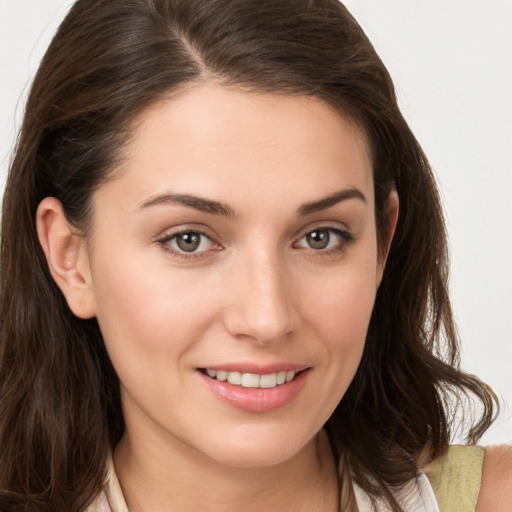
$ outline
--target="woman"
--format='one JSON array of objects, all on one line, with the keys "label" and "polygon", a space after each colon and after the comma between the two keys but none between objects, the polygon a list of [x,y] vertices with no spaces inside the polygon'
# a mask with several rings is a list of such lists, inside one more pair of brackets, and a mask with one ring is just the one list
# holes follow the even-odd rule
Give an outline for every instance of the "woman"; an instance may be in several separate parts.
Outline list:
[{"label": "woman", "polygon": [[478,511],[510,507],[510,456],[506,450],[448,449],[451,400],[470,395],[484,406],[468,431],[468,443],[475,443],[491,423],[497,407],[494,394],[477,379],[458,371],[456,337],[447,291],[446,243],[442,213],[429,165],[398,109],[390,77],[359,26],[337,1],[79,0],[65,19],[45,57],[34,82],[4,198],[1,267],[0,510],[261,510],[266,507],[284,510],[452,510],[460,505]]}]

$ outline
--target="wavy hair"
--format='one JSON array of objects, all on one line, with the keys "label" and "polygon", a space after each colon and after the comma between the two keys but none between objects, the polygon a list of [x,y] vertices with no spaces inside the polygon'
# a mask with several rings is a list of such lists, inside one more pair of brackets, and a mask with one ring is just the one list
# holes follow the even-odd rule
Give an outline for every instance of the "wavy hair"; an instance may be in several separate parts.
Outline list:
[{"label": "wavy hair", "polygon": [[362,360],[353,383],[325,426],[340,468],[342,510],[356,508],[352,483],[356,483],[373,497],[383,495],[395,512],[401,510],[391,491],[416,475],[420,462],[434,459],[447,449],[453,418],[450,405],[469,395],[484,405],[468,430],[468,442],[475,443],[494,419],[498,404],[494,393],[478,379],[459,371],[457,337],[447,290],[448,265],[445,226],[436,184],[427,160],[399,110],[390,76],[363,31],[342,4],[333,0],[78,0],[62,23],[45,56],[33,83],[8,178],[3,205],[0,276],[0,510],[83,511],[102,488],[107,457],[124,431],[118,379],[108,357],[97,322],[74,317],[50,274],[35,230],[35,216],[39,202],[48,195],[60,199],[69,222],[86,232],[89,225],[91,195],[110,179],[132,130],[134,120],[150,105],[172,92],[209,80],[258,92],[317,97],[357,123],[366,133],[372,150],[378,239],[382,250],[386,220],[386,197],[395,188],[400,198],[400,213],[382,284],[378,291]]}]

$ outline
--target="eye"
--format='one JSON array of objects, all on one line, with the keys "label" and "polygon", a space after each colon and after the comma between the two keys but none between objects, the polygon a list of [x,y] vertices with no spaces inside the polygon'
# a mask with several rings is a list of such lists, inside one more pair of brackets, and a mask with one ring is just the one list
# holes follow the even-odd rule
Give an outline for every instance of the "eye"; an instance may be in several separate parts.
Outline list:
[{"label": "eye", "polygon": [[201,253],[209,250],[213,248],[215,244],[208,236],[203,233],[196,231],[183,231],[170,236],[160,242],[173,252],[184,253]]},{"label": "eye", "polygon": [[330,249],[343,248],[345,243],[353,239],[353,237],[346,231],[333,228],[319,228],[309,232],[300,239],[295,245],[298,247],[312,249],[316,251],[325,251]]}]

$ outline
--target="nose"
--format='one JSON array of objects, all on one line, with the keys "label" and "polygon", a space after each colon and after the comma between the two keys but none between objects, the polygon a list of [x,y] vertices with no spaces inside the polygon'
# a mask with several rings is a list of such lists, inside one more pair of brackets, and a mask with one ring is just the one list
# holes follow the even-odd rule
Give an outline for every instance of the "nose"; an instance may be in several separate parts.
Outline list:
[{"label": "nose", "polygon": [[237,271],[231,274],[231,292],[230,304],[225,313],[225,326],[232,336],[253,340],[261,345],[274,344],[284,339],[296,329],[298,322],[298,315],[294,304],[293,281],[287,275],[285,264],[278,256],[270,251],[261,250],[237,262]]}]

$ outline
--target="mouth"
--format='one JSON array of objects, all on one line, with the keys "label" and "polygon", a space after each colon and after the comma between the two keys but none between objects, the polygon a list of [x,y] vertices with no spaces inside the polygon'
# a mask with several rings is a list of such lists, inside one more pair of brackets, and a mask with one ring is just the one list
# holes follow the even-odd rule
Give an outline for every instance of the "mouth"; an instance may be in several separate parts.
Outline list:
[{"label": "mouth", "polygon": [[265,368],[246,363],[239,365],[230,364],[223,367],[211,368],[197,368],[202,381],[210,391],[224,402],[231,406],[246,412],[259,413],[266,413],[275,411],[292,403],[300,393],[307,382],[311,367],[287,364],[281,364],[277,366]]},{"label": "mouth", "polygon": [[232,385],[247,388],[269,389],[281,386],[294,380],[302,371],[281,371],[267,374],[245,373],[234,371],[217,370],[205,368],[200,371],[211,379],[221,382],[226,382]]}]

